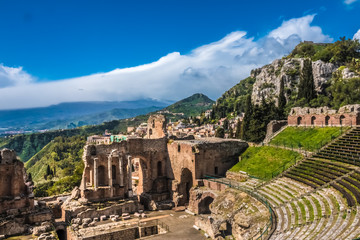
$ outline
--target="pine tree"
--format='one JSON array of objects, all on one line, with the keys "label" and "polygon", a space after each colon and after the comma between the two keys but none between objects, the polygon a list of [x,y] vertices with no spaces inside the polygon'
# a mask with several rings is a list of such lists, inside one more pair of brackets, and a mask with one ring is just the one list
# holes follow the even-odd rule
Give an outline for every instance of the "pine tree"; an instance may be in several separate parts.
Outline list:
[{"label": "pine tree", "polygon": [[227,130],[229,129],[229,120],[227,119],[225,119],[223,123],[223,127],[226,131]]},{"label": "pine tree", "polygon": [[234,133],[232,128],[230,125],[229,129],[228,133],[229,131],[229,138],[233,138]]},{"label": "pine tree", "polygon": [[310,102],[314,97],[315,99],[315,88],[313,76],[312,71],[312,61],[309,59],[305,59],[303,63],[303,67],[302,71],[300,75],[300,79],[298,97],[299,99],[304,98],[306,102],[306,103],[310,103]]},{"label": "pine tree", "polygon": [[224,129],[221,127],[220,127],[216,129],[215,137],[222,138],[224,138],[225,134]]}]

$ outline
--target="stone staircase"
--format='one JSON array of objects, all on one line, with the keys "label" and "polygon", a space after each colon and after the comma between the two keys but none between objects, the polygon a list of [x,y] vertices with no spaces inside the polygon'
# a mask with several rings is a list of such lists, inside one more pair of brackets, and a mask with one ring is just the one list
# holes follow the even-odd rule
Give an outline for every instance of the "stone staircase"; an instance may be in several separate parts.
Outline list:
[{"label": "stone staircase", "polygon": [[360,128],[358,127],[353,129],[330,144],[314,155],[310,158],[306,159],[284,173],[279,177],[255,189],[261,195],[269,201],[277,216],[277,227],[270,239],[318,239],[322,240],[337,239],[353,239],[360,236]]}]

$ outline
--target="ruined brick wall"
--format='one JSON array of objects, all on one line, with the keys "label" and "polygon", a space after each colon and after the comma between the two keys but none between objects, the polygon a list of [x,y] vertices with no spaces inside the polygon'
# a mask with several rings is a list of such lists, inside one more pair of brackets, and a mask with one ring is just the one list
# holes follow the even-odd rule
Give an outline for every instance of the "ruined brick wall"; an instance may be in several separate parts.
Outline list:
[{"label": "ruined brick wall", "polygon": [[152,139],[162,138],[166,136],[166,119],[164,115],[151,115],[148,120],[147,131],[147,138]]},{"label": "ruined brick wall", "polygon": [[34,204],[33,196],[30,187],[30,182],[26,183],[27,177],[25,172],[24,165],[21,161],[17,160],[16,154],[14,150],[4,149],[0,151],[0,214],[5,212],[11,209],[32,208]]},{"label": "ruined brick wall", "polygon": [[337,111],[326,107],[314,108],[299,108],[299,107],[291,109],[290,113],[288,117],[288,125],[291,126],[347,126],[360,125],[360,107],[359,103],[354,105],[347,105],[342,107]]},{"label": "ruined brick wall", "polygon": [[287,125],[287,120],[271,120],[267,126],[267,130],[265,139],[271,137],[273,135],[283,127]]}]

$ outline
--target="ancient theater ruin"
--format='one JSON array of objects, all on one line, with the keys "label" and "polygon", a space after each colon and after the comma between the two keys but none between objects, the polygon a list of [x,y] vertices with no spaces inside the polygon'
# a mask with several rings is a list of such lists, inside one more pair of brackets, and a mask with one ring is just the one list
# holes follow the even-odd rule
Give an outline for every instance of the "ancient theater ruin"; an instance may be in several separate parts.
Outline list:
[{"label": "ancient theater ruin", "polygon": [[[129,138],[123,141],[109,144],[89,144],[85,146],[83,156],[85,166],[80,188],[73,191],[72,198],[67,200],[62,207],[62,221],[74,223],[68,229],[68,239],[101,239],[109,235],[118,239],[134,239],[166,231],[158,225],[153,225],[147,222],[146,229],[139,225],[132,226],[125,229],[122,222],[116,223],[116,219],[129,213],[142,214],[143,210],[163,210],[188,205],[191,198],[190,193],[193,187],[203,185],[203,179],[208,175],[224,175],[227,170],[239,161],[239,156],[249,145],[241,140],[234,140],[211,138],[196,140],[169,139],[166,134],[166,120],[164,116],[157,115],[149,117],[147,135],[143,138]],[[104,222],[96,223],[100,219],[105,219],[110,216],[113,221],[111,226]]]}]

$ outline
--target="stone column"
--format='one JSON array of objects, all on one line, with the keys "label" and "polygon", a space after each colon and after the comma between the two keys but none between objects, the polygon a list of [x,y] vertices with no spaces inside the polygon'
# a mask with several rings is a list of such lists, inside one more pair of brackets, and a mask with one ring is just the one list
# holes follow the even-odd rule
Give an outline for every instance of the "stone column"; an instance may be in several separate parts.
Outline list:
[{"label": "stone column", "polygon": [[119,184],[122,188],[124,185],[124,179],[123,164],[123,156],[120,155],[119,158],[119,174],[120,182]]},{"label": "stone column", "polygon": [[82,190],[84,190],[85,192],[86,188],[86,170],[88,169],[84,169],[84,171],[82,181]]},{"label": "stone column", "polygon": [[111,153],[108,158],[108,184],[111,188],[113,185],[112,170],[112,157],[113,153]]},{"label": "stone column", "polygon": [[132,156],[128,155],[128,180],[129,184],[128,185],[128,189],[129,197],[132,197],[133,196],[132,187],[132,170],[131,157]]},{"label": "stone column", "polygon": [[94,177],[93,175],[94,179],[94,188],[96,191],[98,187],[98,183],[97,168],[97,164],[98,158],[94,158]]}]

